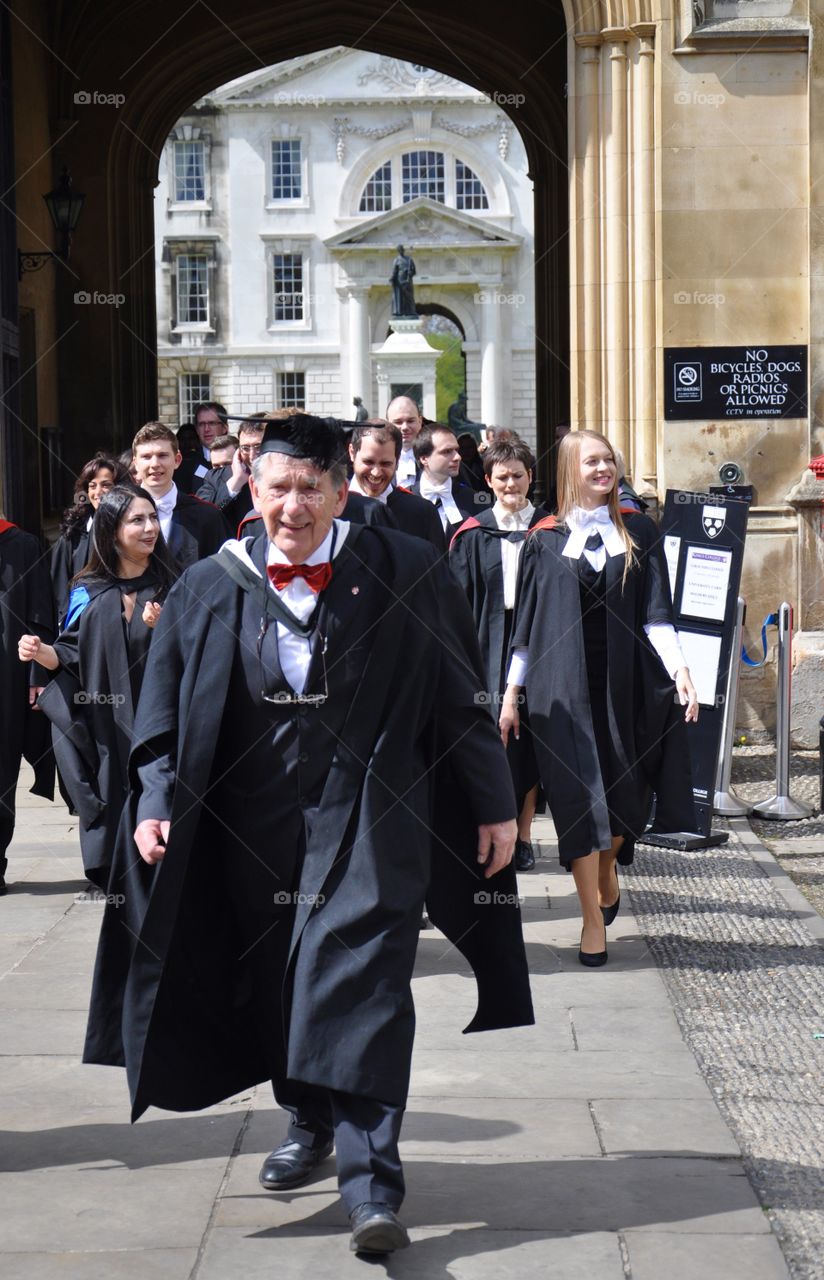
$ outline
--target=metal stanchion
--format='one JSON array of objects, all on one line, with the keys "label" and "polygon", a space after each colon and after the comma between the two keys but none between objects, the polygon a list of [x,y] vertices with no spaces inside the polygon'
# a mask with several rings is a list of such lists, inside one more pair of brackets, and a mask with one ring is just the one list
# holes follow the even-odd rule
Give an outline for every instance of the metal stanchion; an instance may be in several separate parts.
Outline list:
[{"label": "metal stanchion", "polygon": [[747,816],[753,807],[741,800],[731,788],[731,774],[732,754],[739,680],[741,647],[746,608],[744,599],[738,596],[737,609],[726,688],[722,733],[722,743],[717,772],[713,809],[715,814],[725,816]]},{"label": "metal stanchion", "polygon": [[768,799],[755,805],[752,810],[753,816],[774,820],[791,820],[809,817],[813,811],[810,807],[793,799],[789,794],[792,636],[792,609],[789,603],[783,601],[778,610],[778,655],[776,750],[776,793]]}]

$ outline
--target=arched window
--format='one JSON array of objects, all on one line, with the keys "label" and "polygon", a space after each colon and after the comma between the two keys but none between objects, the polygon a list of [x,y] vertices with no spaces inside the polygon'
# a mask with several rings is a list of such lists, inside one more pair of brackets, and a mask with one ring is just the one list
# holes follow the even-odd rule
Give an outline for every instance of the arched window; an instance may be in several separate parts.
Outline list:
[{"label": "arched window", "polygon": [[456,208],[466,210],[482,210],[490,208],[486,191],[477,175],[461,159],[456,159],[455,168]]},{"label": "arched window", "polygon": [[387,160],[375,170],[363,188],[358,208],[360,213],[381,213],[418,198],[425,197],[459,210],[489,210],[490,204],[487,192],[480,178],[464,161],[439,151],[415,150]]},{"label": "arched window", "polygon": [[364,187],[359,206],[359,212],[378,213],[388,211],[391,207],[391,162],[387,161],[374,172]]}]

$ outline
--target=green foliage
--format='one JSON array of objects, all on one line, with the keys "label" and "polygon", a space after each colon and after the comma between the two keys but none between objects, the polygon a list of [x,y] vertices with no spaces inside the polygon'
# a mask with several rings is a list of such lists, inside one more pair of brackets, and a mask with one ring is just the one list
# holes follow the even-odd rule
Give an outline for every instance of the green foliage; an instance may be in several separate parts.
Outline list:
[{"label": "green foliage", "polygon": [[436,414],[438,422],[446,422],[449,407],[457,398],[459,392],[465,390],[465,364],[461,349],[461,338],[457,334],[426,332],[426,340],[431,346],[443,352],[436,365]]}]

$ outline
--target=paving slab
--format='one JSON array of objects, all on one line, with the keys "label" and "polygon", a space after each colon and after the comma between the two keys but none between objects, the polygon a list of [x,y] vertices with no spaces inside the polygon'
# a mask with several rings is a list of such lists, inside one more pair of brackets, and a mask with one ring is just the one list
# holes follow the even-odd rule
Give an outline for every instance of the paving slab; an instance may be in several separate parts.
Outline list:
[{"label": "paving slab", "polygon": [[4,1280],[116,1280],[184,1280],[188,1280],[197,1259],[198,1250],[191,1248],[150,1249],[91,1252],[15,1253],[2,1254]]},{"label": "paving slab", "polygon": [[660,1009],[653,1020],[646,1006],[623,1006],[620,1010],[584,1005],[578,1007],[573,1004],[570,1015],[578,1049],[583,1052],[614,1052],[624,1049],[649,1054],[652,1059],[661,1051],[683,1050],[683,1038],[673,1011]]},{"label": "paving slab", "polygon": [[755,1236],[739,1235],[726,1237],[722,1235],[685,1237],[674,1233],[628,1231],[625,1236],[632,1280],[695,1280],[698,1276],[712,1280],[790,1280],[790,1273],[775,1236],[764,1234]]},{"label": "paving slab", "polygon": [[0,980],[0,1010],[22,1009],[61,1010],[88,1010],[93,958],[91,956],[87,972],[67,972],[50,973],[46,979],[41,973],[25,971],[19,969],[5,975]]},{"label": "paving slab", "polygon": [[46,1019],[41,1009],[14,1010],[13,1016],[7,1014],[3,1021],[0,1036],[0,1056],[19,1057],[27,1058],[31,1055],[68,1056],[78,1061],[82,1053],[86,1027],[87,1011],[82,1009],[72,1010],[50,1010]]},{"label": "paving slab", "polygon": [[521,1055],[519,1074],[504,1076],[480,1052],[472,1059],[457,1051],[416,1051],[413,1057],[412,1096],[462,1097],[469,1096],[496,1100],[501,1097],[545,1099],[591,1098],[605,1092],[613,1098],[682,1097],[706,1098],[707,1087],[690,1052],[682,1046],[662,1051],[651,1060],[650,1055],[623,1050],[610,1054],[568,1051]]},{"label": "paving slab", "polygon": [[710,1096],[700,1099],[671,1098],[663,1101],[655,1098],[636,1100],[593,1099],[590,1105],[604,1151],[608,1154],[648,1154],[680,1153],[684,1155],[738,1157],[740,1149]]},{"label": "paving slab", "polygon": [[0,1202],[3,1206],[3,1252],[110,1251],[115,1244],[122,1249],[198,1248],[209,1219],[212,1203],[220,1187],[226,1163],[226,1158],[201,1167],[177,1168],[151,1167],[133,1170],[118,1167],[80,1168],[73,1174],[62,1171],[34,1171],[0,1175]]}]

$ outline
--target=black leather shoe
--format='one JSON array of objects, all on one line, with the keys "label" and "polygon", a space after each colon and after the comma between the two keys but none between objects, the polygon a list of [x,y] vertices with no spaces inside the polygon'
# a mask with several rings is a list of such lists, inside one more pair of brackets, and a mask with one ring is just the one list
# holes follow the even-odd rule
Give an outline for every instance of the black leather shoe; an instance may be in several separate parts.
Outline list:
[{"label": "black leather shoe", "polygon": [[267,1157],[262,1166],[259,1177],[260,1183],[265,1190],[279,1191],[298,1187],[309,1181],[316,1167],[331,1154],[334,1145],[331,1141],[316,1149],[306,1147],[294,1141],[287,1139]]},{"label": "black leather shoe", "polygon": [[396,1215],[385,1203],[366,1202],[356,1207],[349,1216],[352,1229],[350,1251],[368,1254],[385,1254],[410,1245],[408,1233]]},{"label": "black leather shoe", "polygon": [[612,924],[618,913],[620,905],[620,891],[615,902],[608,907],[601,906],[601,910],[605,926]]},{"label": "black leather shoe", "polygon": [[5,881],[4,876],[0,875],[0,896],[3,896],[7,894],[7,886]]},{"label": "black leather shoe", "polygon": [[596,953],[583,952],[579,947],[578,957],[580,964],[586,967],[600,967],[606,964],[608,959],[608,953],[605,945],[604,951]]},{"label": "black leather shoe", "polygon": [[517,839],[516,848],[514,858],[514,863],[516,871],[528,871],[535,867],[535,859],[533,849],[531,843]]}]

